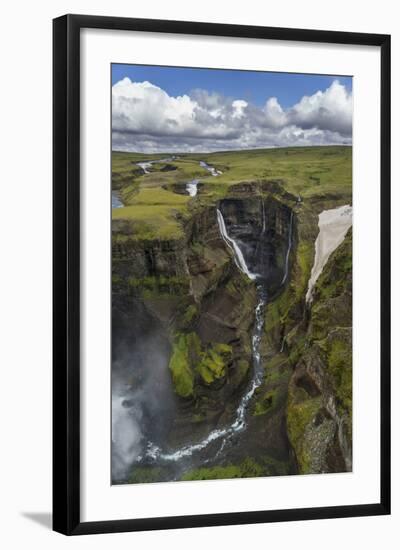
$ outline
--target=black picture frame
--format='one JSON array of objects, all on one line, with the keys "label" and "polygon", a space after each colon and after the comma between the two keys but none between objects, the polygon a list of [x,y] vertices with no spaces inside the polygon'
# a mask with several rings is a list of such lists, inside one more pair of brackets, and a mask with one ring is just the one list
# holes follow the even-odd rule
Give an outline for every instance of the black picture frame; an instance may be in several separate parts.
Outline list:
[{"label": "black picture frame", "polygon": [[[53,446],[53,530],[69,535],[259,523],[381,515],[390,514],[390,35],[385,35],[223,24],[77,15],[66,15],[53,20],[53,241]],[[380,174],[381,212],[381,297],[381,342],[380,359],[381,377],[380,398],[381,402],[380,501],[371,504],[230,513],[89,522],[81,522],[80,517],[80,31],[84,28],[216,36],[242,38],[251,38],[371,46],[381,47],[381,170]]]}]

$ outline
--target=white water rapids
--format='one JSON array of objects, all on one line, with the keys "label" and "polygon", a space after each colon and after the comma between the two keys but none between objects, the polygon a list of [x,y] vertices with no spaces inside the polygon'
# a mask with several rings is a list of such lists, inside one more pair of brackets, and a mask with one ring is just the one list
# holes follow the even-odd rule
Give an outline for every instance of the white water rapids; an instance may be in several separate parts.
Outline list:
[{"label": "white water rapids", "polygon": [[204,161],[200,161],[200,166],[209,171],[210,172],[212,176],[217,176],[223,173],[214,167],[209,165]]},{"label": "white water rapids", "polygon": [[191,197],[195,197],[197,194],[197,188],[199,181],[198,179],[193,179],[195,180],[192,180],[186,184],[186,190]]},{"label": "white water rapids", "polygon": [[149,174],[150,172],[149,170],[153,164],[158,163],[164,163],[169,162],[178,158],[174,156],[162,159],[158,159],[150,161],[144,161],[136,163],[143,171],[144,174]]},{"label": "white water rapids", "polygon": [[152,163],[152,162],[148,161],[150,162],[141,162],[137,163],[137,167],[138,166],[142,169],[144,174],[148,174],[149,172],[149,168],[151,167]]},{"label": "white water rapids", "polygon": [[[167,158],[162,159],[158,159],[150,161],[144,161],[136,163],[142,170],[144,174],[149,174],[151,166],[156,163],[163,163],[173,161],[179,157],[172,156]],[[186,190],[191,197],[196,197],[198,189],[197,188],[200,181],[199,179],[194,179],[186,183]],[[201,167],[210,172],[211,175],[215,177],[223,173],[214,167],[209,165],[204,161],[200,161],[199,163]]]},{"label": "white water rapids", "polygon": [[[201,181],[198,179],[194,179],[186,183],[186,190],[191,197],[195,197],[197,195],[198,189],[198,185]],[[218,170],[214,167],[209,165],[204,161],[200,161],[199,163],[201,167],[205,169],[210,172],[212,176],[217,176],[222,174],[222,172]]]},{"label": "white water rapids", "polygon": [[[160,448],[149,442],[145,456],[155,460],[172,461],[178,461],[183,458],[191,456],[196,452],[203,450],[210,444],[215,441],[224,438],[223,444],[234,435],[242,431],[246,426],[246,419],[245,417],[248,406],[256,390],[261,384],[263,376],[263,371],[261,367],[261,358],[259,350],[264,323],[264,309],[266,302],[266,297],[260,285],[259,288],[259,301],[256,307],[255,314],[256,320],[252,338],[253,360],[253,376],[247,389],[241,399],[237,409],[234,421],[227,427],[213,430],[208,436],[201,441],[195,444],[185,446],[172,453],[163,453]],[[222,450],[222,446],[218,451],[217,455]]]}]

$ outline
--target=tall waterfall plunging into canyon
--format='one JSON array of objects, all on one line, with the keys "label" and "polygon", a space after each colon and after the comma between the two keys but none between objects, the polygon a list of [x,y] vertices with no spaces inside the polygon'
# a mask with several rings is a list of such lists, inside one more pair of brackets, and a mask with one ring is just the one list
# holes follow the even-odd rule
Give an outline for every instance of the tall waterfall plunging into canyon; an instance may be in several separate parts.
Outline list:
[{"label": "tall waterfall plunging into canyon", "polygon": [[[220,440],[221,444],[214,456],[218,456],[228,441],[232,439],[237,434],[246,428],[246,414],[252,398],[263,381],[263,372],[260,349],[265,317],[265,307],[267,303],[267,291],[265,273],[263,277],[251,271],[247,264],[246,260],[240,245],[236,239],[229,235],[223,214],[218,207],[216,211],[218,225],[221,237],[232,254],[237,268],[252,281],[255,281],[258,299],[255,309],[255,320],[252,337],[252,375],[246,389],[239,402],[232,422],[226,427],[213,430],[203,439],[197,443],[186,445],[173,452],[165,452],[158,446],[149,441],[145,452],[137,458],[137,462],[149,460],[156,461],[175,462],[188,457],[204,449],[214,442]],[[286,281],[289,267],[289,257],[292,239],[291,233],[288,238],[288,247],[284,269],[282,284]],[[262,202],[262,235],[264,235],[266,227],[264,202]],[[292,232],[293,213],[290,222],[289,232]]]},{"label": "tall waterfall plunging into canyon", "polygon": [[[277,297],[288,278],[293,237],[294,215],[290,208],[256,188],[253,192],[239,187],[201,215],[187,228],[188,244],[184,253],[173,243],[149,243],[136,254],[135,277],[153,277],[156,282],[160,274],[167,273],[173,282],[176,273],[189,273],[195,283],[190,300],[197,299],[202,270],[207,269],[210,277],[215,265],[209,267],[205,255],[196,256],[201,249],[190,248],[190,243],[200,241],[207,235],[210,258],[218,258],[217,285],[208,296],[204,293],[196,322],[184,329],[176,329],[173,342],[165,328],[164,312],[157,310],[158,305],[137,293],[137,298],[123,297],[113,303],[115,308],[113,373],[112,478],[115,483],[131,482],[141,472],[152,470],[160,472],[163,481],[181,479],[182,475],[201,465],[213,466],[237,460],[249,446],[259,453],[258,443],[253,440],[254,426],[265,418],[259,416],[260,407],[281,407],[281,402],[275,402],[276,386],[268,386],[264,368],[269,356],[261,346],[264,334],[266,305]],[[181,338],[187,338],[188,356],[180,358],[197,388],[188,395],[182,395],[174,377],[175,373],[171,365]],[[217,368],[222,357],[212,355],[219,346],[229,349],[230,357],[224,358],[224,373],[208,381],[201,370],[207,360],[214,361],[212,368]],[[263,446],[272,453],[286,454],[286,437],[274,427]],[[189,350],[194,337],[201,347],[201,356]],[[202,167],[215,177],[221,173],[202,163]],[[197,184],[194,189],[185,189],[193,198],[197,193]],[[176,289],[167,288],[172,301]]]},{"label": "tall waterfall plunging into canyon", "polygon": [[242,252],[235,239],[231,238],[228,234],[223,216],[220,210],[217,208],[217,217],[220,233],[224,241],[227,245],[229,249],[233,252],[234,259],[237,266],[249,279],[254,280],[257,278],[257,274],[250,272],[247,265]]}]

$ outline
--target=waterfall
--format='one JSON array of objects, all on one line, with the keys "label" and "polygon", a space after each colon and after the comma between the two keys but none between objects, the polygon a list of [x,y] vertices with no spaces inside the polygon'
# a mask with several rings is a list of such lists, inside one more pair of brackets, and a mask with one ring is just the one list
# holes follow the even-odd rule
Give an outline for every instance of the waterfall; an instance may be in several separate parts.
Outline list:
[{"label": "waterfall", "polygon": [[[194,179],[186,183],[186,190],[191,197],[195,197],[197,194],[198,189],[198,185],[200,181],[199,179]],[[200,161],[199,163],[201,167],[207,170],[211,173],[212,176],[217,176],[222,174],[222,172],[209,165],[205,162],[204,161]]]},{"label": "waterfall", "polygon": [[262,230],[261,235],[264,235],[266,227],[265,207],[264,198],[265,197],[262,197]]},{"label": "waterfall", "polygon": [[195,197],[197,194],[197,188],[199,181],[198,179],[193,179],[195,180],[192,180],[186,184],[186,190],[191,197]]},{"label": "waterfall", "polygon": [[[267,303],[267,293],[265,287],[260,282],[256,282],[258,300],[255,310],[255,320],[252,337],[252,375],[245,392],[240,399],[233,421],[228,426],[211,431],[208,436],[196,443],[186,445],[172,452],[166,452],[149,440],[141,455],[136,457],[134,463],[138,464],[150,460],[156,462],[177,462],[205,449],[212,443],[220,441],[220,446],[215,452],[212,458],[218,457],[225,447],[227,443],[246,428],[246,415],[250,403],[256,391],[261,385],[263,381],[263,371],[260,348],[263,333],[265,318],[265,307]],[[260,276],[250,272],[238,243],[228,234],[225,222],[221,211],[217,208],[217,219],[221,237],[233,254],[237,267],[252,280],[256,280]],[[290,222],[288,249],[286,256],[284,283],[288,274],[288,259],[292,244],[292,231],[293,213]],[[265,227],[265,213],[263,204],[263,230]]]},{"label": "waterfall", "polygon": [[[170,162],[178,158],[173,156],[167,158],[156,160],[148,161],[144,161],[136,163],[142,170],[144,174],[148,174],[151,172],[149,170],[153,164],[158,163]],[[197,194],[197,187],[200,181],[199,179],[194,179],[186,183],[186,190],[191,197],[195,197]],[[200,161],[199,163],[201,167],[210,172],[212,176],[217,176],[223,173],[214,167],[209,165],[204,161]]]},{"label": "waterfall", "polygon": [[264,197],[262,196],[261,195],[262,213],[262,228],[259,239],[258,240],[256,248],[256,255],[258,254],[259,248],[263,244],[262,241],[262,237],[264,236],[266,228],[266,223],[265,208]]},{"label": "waterfall", "polygon": [[209,165],[204,161],[200,161],[200,166],[202,166],[202,167],[210,172],[212,176],[217,176],[222,173],[215,168],[215,167]]},{"label": "waterfall", "polygon": [[288,241],[288,245],[285,260],[285,269],[283,278],[281,282],[282,286],[286,281],[288,275],[289,261],[290,253],[292,245],[292,235],[293,215],[293,210],[291,213],[289,229]]},{"label": "waterfall", "polygon": [[137,163],[137,167],[138,166],[142,169],[144,174],[149,174],[149,168],[151,167],[152,163],[151,161],[147,162],[141,162]]},{"label": "waterfall", "polygon": [[[136,163],[142,170],[144,174],[149,174],[151,166],[156,163],[160,163],[169,162],[174,160],[179,157],[172,156],[167,158],[156,160],[148,161],[144,161]],[[191,197],[195,197],[197,194],[197,187],[200,180],[198,179],[194,179],[186,183],[186,190]],[[223,173],[214,167],[209,165],[204,161],[200,161],[199,163],[201,167],[210,172],[212,176],[217,176]]]},{"label": "waterfall", "polygon": [[[255,392],[262,382],[263,378],[263,371],[261,361],[260,346],[264,324],[264,314],[267,297],[265,290],[261,284],[257,284],[257,291],[259,298],[255,311],[255,323],[252,338],[252,352],[253,374],[246,391],[242,397],[236,410],[235,418],[231,424],[224,428],[213,430],[208,436],[198,443],[185,446],[175,452],[165,453],[157,446],[149,441],[145,454],[137,458],[138,463],[146,458],[157,460],[175,462],[183,458],[192,456],[196,452],[203,450],[211,443],[218,440],[223,439],[221,447],[216,455],[220,453],[227,441],[246,427],[246,413],[249,404]],[[234,239],[229,236],[227,232],[225,222],[222,213],[217,208],[217,218],[221,236],[234,255],[236,263],[240,270],[244,273],[252,280],[256,279],[257,275],[250,272],[248,268],[242,252]]]},{"label": "waterfall", "polygon": [[224,241],[232,252],[234,256],[235,262],[238,268],[252,280],[254,280],[257,278],[257,274],[251,273],[248,268],[241,250],[234,239],[229,236],[226,228],[225,221],[221,212],[218,208],[217,211],[217,219],[221,235]]},{"label": "waterfall", "polygon": [[144,161],[136,163],[143,171],[144,174],[149,174],[150,172],[149,170],[153,164],[158,163],[164,163],[169,162],[179,157],[177,157],[171,156],[173,157],[169,157],[162,159],[158,159],[150,161]]}]

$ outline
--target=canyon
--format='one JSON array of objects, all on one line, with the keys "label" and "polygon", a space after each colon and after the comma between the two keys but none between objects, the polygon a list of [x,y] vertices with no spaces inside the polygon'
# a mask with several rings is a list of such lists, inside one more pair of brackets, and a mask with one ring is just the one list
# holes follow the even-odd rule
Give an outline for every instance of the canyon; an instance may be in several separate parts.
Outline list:
[{"label": "canyon", "polygon": [[[129,178],[116,171],[112,186],[120,201],[113,211],[112,268],[112,445],[113,483],[131,483],[340,472],[352,470],[351,371],[351,221],[327,256],[312,289],[312,300],[306,300],[320,228],[318,224],[322,212],[345,207],[351,201],[351,188],[320,189],[311,178],[312,194],[304,182],[272,177],[236,177],[233,162],[237,158],[214,154],[212,159],[161,158],[152,164],[147,161],[141,175],[131,169]],[[327,163],[348,154],[340,148],[329,151],[323,150]],[[295,152],[298,157],[304,162],[304,151]],[[196,194],[189,185],[196,180]],[[261,165],[258,151],[253,160]],[[142,161],[133,156],[132,166]]]}]

